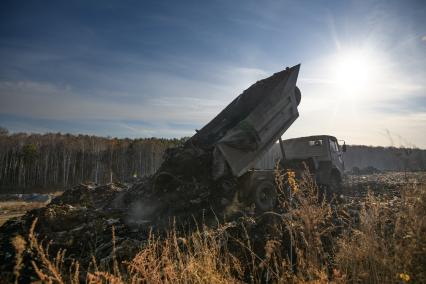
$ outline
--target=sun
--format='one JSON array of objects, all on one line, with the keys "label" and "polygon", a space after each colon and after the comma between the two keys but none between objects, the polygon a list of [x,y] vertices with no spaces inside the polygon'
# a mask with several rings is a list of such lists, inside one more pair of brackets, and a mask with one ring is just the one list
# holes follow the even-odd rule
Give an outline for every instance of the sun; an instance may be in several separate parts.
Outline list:
[{"label": "sun", "polygon": [[363,51],[354,50],[339,53],[335,58],[333,65],[334,74],[333,75],[333,81],[343,95],[363,95],[370,90],[374,82],[374,80],[377,74],[377,67],[374,59],[367,52]]}]

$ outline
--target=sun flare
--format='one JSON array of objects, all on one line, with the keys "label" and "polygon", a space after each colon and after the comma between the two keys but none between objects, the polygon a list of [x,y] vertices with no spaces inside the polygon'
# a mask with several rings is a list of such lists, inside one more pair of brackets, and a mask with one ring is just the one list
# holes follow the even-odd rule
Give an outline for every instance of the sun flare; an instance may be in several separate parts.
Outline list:
[{"label": "sun flare", "polygon": [[334,67],[334,82],[344,94],[354,95],[355,94],[362,95],[371,88],[377,73],[377,67],[373,59],[367,53],[359,51],[352,51],[350,52],[342,52],[336,56]]}]

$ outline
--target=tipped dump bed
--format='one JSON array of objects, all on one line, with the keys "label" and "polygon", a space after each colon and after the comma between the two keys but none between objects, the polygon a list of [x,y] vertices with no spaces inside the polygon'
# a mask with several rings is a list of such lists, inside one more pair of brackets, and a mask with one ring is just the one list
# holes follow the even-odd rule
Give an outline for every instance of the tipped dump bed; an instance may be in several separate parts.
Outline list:
[{"label": "tipped dump bed", "polygon": [[223,159],[227,162],[234,176],[238,177],[244,174],[248,169],[252,168],[255,163],[283,134],[298,117],[297,107],[300,102],[301,94],[296,85],[300,64],[290,68],[288,68],[256,83],[246,90],[233,101],[217,116],[190,139],[187,143],[203,148],[214,148],[214,164],[219,165]]}]

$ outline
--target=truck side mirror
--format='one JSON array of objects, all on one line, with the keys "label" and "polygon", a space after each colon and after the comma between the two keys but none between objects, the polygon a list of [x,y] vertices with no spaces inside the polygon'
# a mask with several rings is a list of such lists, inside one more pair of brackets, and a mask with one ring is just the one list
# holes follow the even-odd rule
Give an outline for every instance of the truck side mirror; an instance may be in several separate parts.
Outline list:
[{"label": "truck side mirror", "polygon": [[346,152],[347,151],[347,147],[344,141],[344,144],[342,146],[342,152]]}]

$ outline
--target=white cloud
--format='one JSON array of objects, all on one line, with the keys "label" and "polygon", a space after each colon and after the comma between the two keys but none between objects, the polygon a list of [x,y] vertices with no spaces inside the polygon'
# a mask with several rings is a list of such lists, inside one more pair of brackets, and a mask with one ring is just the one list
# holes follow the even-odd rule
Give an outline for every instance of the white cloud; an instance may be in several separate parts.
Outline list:
[{"label": "white cloud", "polygon": [[0,113],[9,114],[48,119],[80,120],[89,119],[134,119],[154,121],[194,121],[205,120],[207,116],[211,115],[215,106],[214,102],[197,99],[193,99],[190,97],[167,97],[147,99],[136,104],[127,102],[119,102],[111,100],[93,98],[92,96],[86,96],[78,95],[66,88],[61,88],[50,84],[46,84],[31,82],[2,82],[0,85]]},{"label": "white cloud", "polygon": [[[217,73],[214,80],[224,82],[217,84],[202,80],[194,80],[165,73],[152,72],[143,74],[136,79],[136,75],[129,76],[125,73],[121,82],[124,86],[128,80],[131,85],[129,90],[118,91],[102,88],[90,91],[78,91],[69,86],[63,86],[47,83],[28,81],[0,81],[0,113],[46,119],[55,119],[75,121],[94,120],[141,120],[149,122],[161,123],[172,122],[178,123],[205,124],[218,113],[249,85],[267,74],[263,70],[251,68],[223,66],[221,73]],[[119,81],[118,77],[113,79]]]}]

